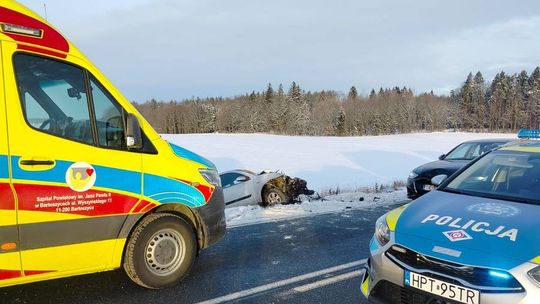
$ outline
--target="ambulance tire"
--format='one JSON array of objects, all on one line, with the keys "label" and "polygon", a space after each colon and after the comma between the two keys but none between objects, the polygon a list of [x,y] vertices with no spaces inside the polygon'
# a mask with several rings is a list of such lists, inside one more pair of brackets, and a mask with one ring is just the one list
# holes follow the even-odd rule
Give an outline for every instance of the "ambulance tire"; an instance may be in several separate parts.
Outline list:
[{"label": "ambulance tire", "polygon": [[161,289],[175,285],[187,275],[193,264],[197,253],[197,244],[195,234],[192,227],[185,220],[178,216],[166,213],[156,213],[147,216],[136,226],[126,246],[123,265],[126,273],[132,281],[143,287],[151,289]]}]

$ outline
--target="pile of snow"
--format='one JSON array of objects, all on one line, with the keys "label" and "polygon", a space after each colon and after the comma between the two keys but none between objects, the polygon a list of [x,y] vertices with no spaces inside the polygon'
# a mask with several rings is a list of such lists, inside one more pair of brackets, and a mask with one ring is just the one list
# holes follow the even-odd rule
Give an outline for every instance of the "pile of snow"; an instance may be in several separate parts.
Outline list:
[{"label": "pile of snow", "polygon": [[308,187],[317,191],[338,187],[342,189],[354,189],[364,186],[372,186],[376,184],[388,184],[398,180],[405,180],[411,170],[420,165],[437,159],[441,154],[446,153],[455,146],[463,141],[486,138],[516,138],[515,134],[497,134],[450,132],[435,132],[380,136],[350,137],[325,137],[281,136],[262,134],[203,134],[181,135],[162,135],[167,140],[204,156],[215,163],[221,172],[233,169],[249,169],[253,171],[261,171],[266,169],[279,170],[289,175],[304,178],[308,183]]},{"label": "pile of snow", "polygon": [[278,205],[266,208],[259,206],[243,206],[226,208],[225,213],[228,228],[262,223],[310,216],[331,213],[338,213],[346,210],[371,208],[383,205],[391,205],[405,200],[405,190],[396,191],[379,193],[347,193],[325,197],[324,200],[308,201],[304,201],[298,204],[282,205]]}]

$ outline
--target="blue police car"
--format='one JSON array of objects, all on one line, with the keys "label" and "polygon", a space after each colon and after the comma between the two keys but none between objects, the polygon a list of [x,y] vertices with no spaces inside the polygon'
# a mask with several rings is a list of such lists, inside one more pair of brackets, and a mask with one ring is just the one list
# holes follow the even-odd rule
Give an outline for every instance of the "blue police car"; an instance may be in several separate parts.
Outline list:
[{"label": "blue police car", "polygon": [[445,180],[446,176],[435,176],[432,181],[439,188],[406,205],[391,211],[378,219],[370,246],[370,254],[362,280],[361,291],[372,303],[464,303],[468,304],[513,303],[540,303],[540,139],[540,130],[522,130],[518,136],[522,140],[490,152],[476,159],[450,178]]}]

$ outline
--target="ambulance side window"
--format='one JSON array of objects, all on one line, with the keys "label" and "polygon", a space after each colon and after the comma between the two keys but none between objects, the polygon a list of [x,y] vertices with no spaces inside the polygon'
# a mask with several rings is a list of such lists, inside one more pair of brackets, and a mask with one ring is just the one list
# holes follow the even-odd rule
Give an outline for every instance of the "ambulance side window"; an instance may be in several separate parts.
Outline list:
[{"label": "ambulance side window", "polygon": [[28,121],[33,127],[38,128],[46,121],[51,118],[47,113],[37,102],[29,93],[26,93],[24,97],[25,113],[26,117],[32,117]]},{"label": "ambulance side window", "polygon": [[101,147],[116,149],[127,149],[125,141],[124,112],[122,108],[114,99],[98,82],[92,75],[90,78],[90,84],[95,111],[96,123],[98,138],[98,142]]},{"label": "ambulance side window", "polygon": [[26,120],[31,127],[40,131],[71,140],[90,144],[94,143],[83,70],[72,65],[58,61],[36,56],[21,54],[16,54],[13,60],[19,93],[23,110]]}]

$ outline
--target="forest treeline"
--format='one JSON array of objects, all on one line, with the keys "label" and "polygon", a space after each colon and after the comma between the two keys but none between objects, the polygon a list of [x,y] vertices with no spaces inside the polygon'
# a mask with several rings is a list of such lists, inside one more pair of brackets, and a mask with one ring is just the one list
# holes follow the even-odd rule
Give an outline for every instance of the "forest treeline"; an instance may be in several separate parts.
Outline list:
[{"label": "forest treeline", "polygon": [[333,91],[305,91],[295,81],[285,90],[281,83],[276,89],[269,83],[264,90],[234,97],[194,98],[179,101],[158,101],[153,99],[144,103],[135,105],[159,133],[252,133],[259,132],[292,135],[340,136],[375,135],[404,133],[416,131],[433,131],[449,129],[457,129],[469,131],[487,131],[512,132],[520,128],[540,128],[540,68],[537,67],[530,75],[525,71],[511,75],[501,72],[496,75],[492,81],[487,82],[480,72],[469,74],[462,86],[451,92],[449,96],[437,95],[432,92],[415,94],[410,88],[402,87],[373,89],[368,96],[359,95],[354,85],[346,95]]}]

